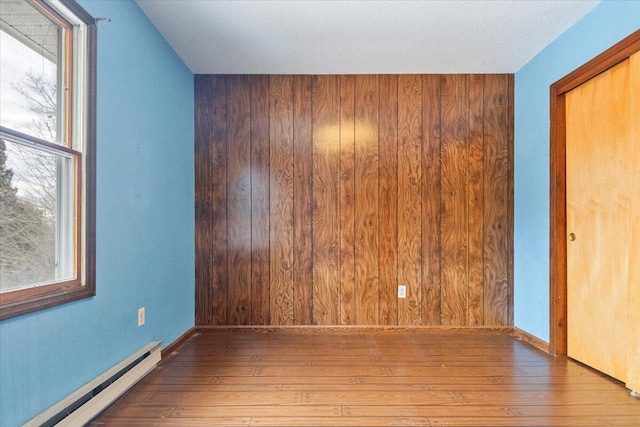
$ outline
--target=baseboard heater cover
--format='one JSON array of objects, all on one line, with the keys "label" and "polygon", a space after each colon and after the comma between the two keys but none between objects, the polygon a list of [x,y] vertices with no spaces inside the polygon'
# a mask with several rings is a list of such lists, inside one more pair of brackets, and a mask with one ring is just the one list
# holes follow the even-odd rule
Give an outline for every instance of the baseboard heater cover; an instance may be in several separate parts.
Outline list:
[{"label": "baseboard heater cover", "polygon": [[150,343],[60,401],[27,422],[24,426],[31,427],[66,426],[83,426],[96,416],[156,367],[161,358],[161,340]]}]

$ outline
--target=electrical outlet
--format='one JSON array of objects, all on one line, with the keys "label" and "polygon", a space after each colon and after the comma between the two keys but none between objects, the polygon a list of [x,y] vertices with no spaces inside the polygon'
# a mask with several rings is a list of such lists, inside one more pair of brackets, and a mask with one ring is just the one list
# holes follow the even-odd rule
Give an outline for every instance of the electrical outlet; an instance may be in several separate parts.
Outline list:
[{"label": "electrical outlet", "polygon": [[146,308],[142,307],[138,309],[138,326],[141,326],[145,324],[145,309]]},{"label": "electrical outlet", "polygon": [[406,298],[406,285],[398,285],[398,298]]}]

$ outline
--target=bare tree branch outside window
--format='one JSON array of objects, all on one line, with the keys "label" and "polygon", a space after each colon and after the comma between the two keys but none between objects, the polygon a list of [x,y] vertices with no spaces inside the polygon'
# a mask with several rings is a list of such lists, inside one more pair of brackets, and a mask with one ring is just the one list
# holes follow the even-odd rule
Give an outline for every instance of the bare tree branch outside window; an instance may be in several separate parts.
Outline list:
[{"label": "bare tree branch outside window", "polygon": [[[0,290],[4,291],[44,283],[55,280],[56,256],[56,156],[43,151],[0,139]],[[22,124],[29,129],[32,135],[48,140],[55,140],[56,124],[56,83],[53,79],[41,74],[30,72],[25,75],[24,80],[11,84],[12,88],[26,100],[29,122]]]}]

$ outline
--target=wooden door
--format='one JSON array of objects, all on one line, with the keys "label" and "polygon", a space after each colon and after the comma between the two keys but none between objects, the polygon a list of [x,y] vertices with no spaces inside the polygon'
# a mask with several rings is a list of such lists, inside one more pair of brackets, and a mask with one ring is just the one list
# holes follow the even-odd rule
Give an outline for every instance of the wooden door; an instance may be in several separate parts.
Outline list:
[{"label": "wooden door", "polygon": [[630,221],[631,229],[631,246],[629,266],[627,325],[627,369],[626,386],[631,389],[640,392],[640,51],[630,57],[630,137],[631,151],[630,156],[633,167],[628,180],[630,191],[634,193],[632,197],[632,216]]},{"label": "wooden door", "polygon": [[567,93],[566,98],[566,156],[567,222],[567,314],[568,318],[567,355],[624,382],[627,377],[629,262],[630,255],[632,198],[638,197],[637,186],[631,179],[634,149],[629,131],[630,113],[630,60],[627,59]]}]

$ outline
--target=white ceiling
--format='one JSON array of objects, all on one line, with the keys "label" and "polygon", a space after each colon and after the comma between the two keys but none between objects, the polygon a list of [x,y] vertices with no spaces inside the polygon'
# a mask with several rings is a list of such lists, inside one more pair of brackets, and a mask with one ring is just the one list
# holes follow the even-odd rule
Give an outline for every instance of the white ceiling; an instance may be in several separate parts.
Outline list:
[{"label": "white ceiling", "polygon": [[142,9],[192,71],[197,74],[259,74],[466,73],[515,73],[546,46],[597,5],[600,1],[580,0],[505,0],[483,1],[479,0],[383,1],[344,1],[294,0],[284,1],[136,0]]}]

